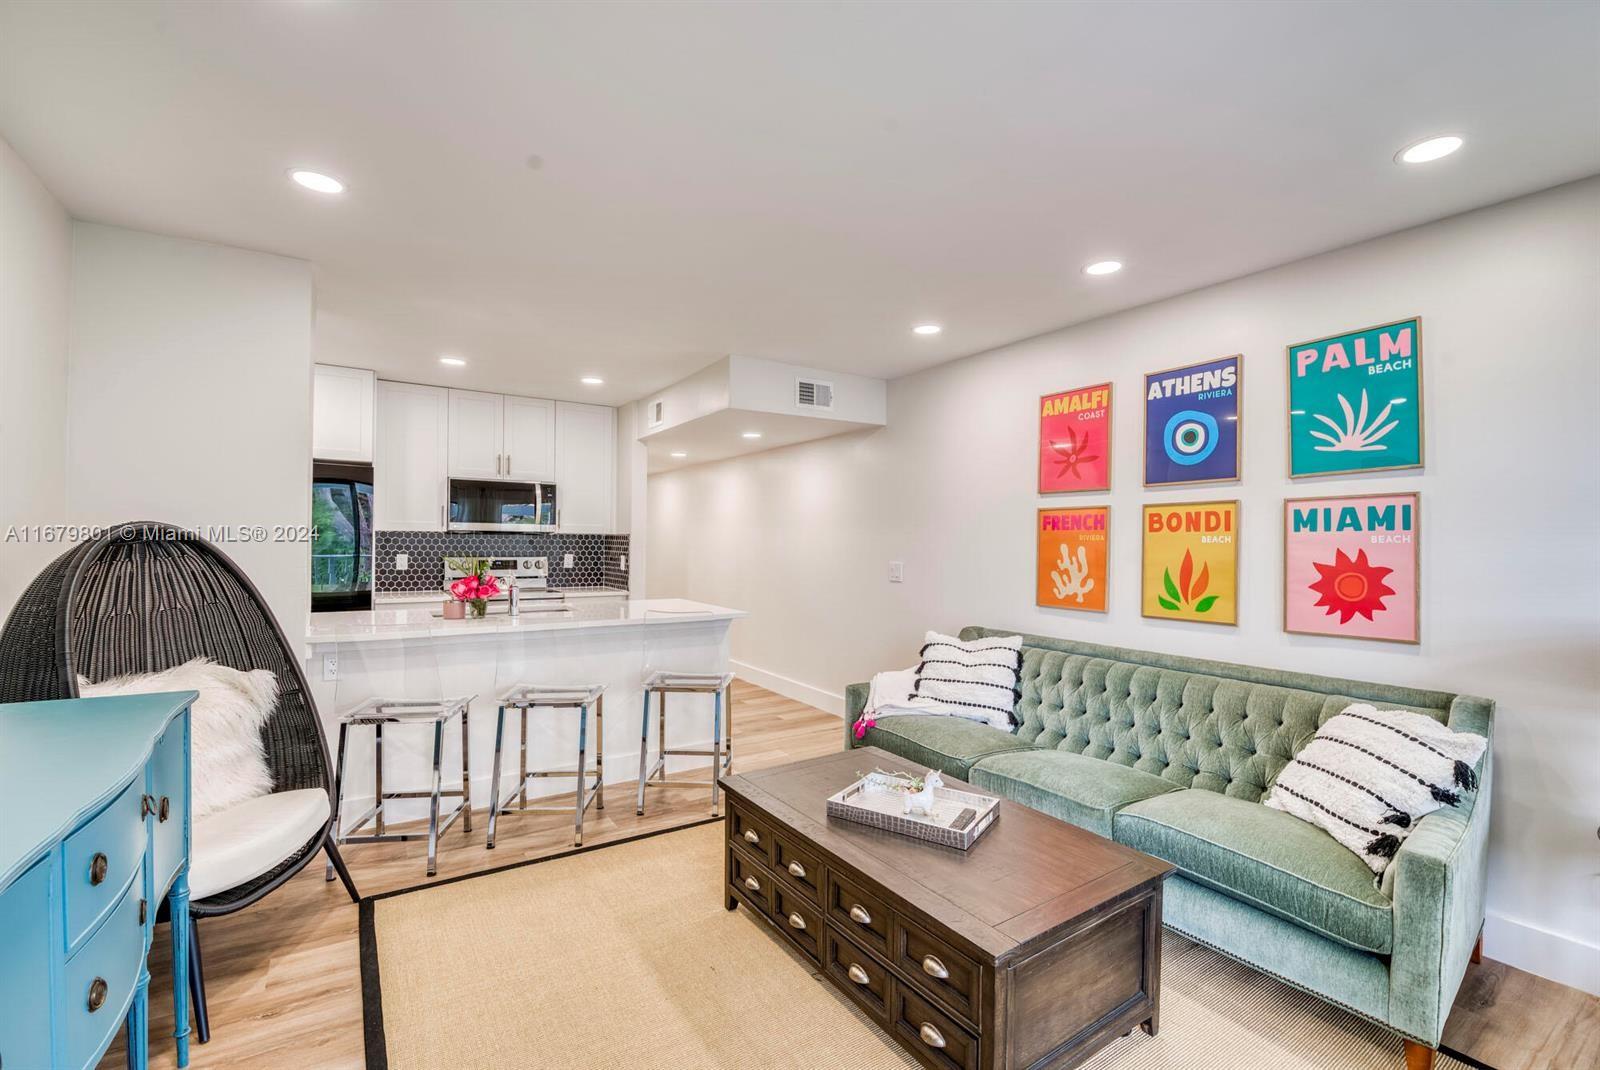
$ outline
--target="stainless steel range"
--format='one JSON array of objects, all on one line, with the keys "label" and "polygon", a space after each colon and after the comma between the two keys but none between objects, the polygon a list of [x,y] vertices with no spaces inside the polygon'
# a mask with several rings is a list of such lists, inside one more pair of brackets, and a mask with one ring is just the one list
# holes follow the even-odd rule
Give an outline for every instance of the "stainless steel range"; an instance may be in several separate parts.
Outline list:
[{"label": "stainless steel range", "polygon": [[[513,587],[518,590],[521,602],[565,601],[559,589],[550,589],[548,557],[491,558],[488,573],[499,579],[501,591],[491,601],[508,601]],[[451,568],[447,562],[444,568],[443,586],[447,591],[451,583],[465,575],[459,570]]]}]

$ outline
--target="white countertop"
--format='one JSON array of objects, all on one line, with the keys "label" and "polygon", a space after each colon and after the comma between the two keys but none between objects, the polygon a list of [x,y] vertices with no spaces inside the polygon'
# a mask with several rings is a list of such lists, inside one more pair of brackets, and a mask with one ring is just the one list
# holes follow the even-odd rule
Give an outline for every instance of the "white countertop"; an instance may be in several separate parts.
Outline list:
[{"label": "white countertop", "polygon": [[305,636],[309,644],[323,644],[429,638],[448,638],[501,635],[508,633],[575,630],[607,627],[642,626],[736,620],[747,615],[744,611],[683,599],[620,600],[608,598],[587,598],[572,601],[556,611],[526,610],[515,619],[504,611],[504,604],[491,604],[491,613],[482,619],[446,620],[434,614],[441,610],[438,603],[402,608],[380,608],[369,611],[326,612],[312,615]]}]

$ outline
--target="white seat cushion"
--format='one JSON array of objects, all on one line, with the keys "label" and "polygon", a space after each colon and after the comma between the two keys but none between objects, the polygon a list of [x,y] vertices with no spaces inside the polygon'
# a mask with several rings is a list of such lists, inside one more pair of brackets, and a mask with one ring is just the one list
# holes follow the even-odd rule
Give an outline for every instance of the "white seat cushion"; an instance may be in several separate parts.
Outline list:
[{"label": "white seat cushion", "polygon": [[307,843],[328,821],[330,810],[328,795],[323,789],[303,789],[258,796],[195,820],[192,827],[192,853],[189,877],[191,899],[197,901],[238,886],[273,869]]}]

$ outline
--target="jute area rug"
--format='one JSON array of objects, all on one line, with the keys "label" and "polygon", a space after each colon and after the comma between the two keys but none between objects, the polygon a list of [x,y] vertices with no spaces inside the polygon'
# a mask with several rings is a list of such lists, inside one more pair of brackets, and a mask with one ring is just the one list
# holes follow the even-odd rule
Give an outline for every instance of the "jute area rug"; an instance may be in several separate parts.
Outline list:
[{"label": "jute area rug", "polygon": [[[913,1070],[919,1065],[761,921],[723,906],[723,830],[717,822],[590,849],[536,863],[363,901],[360,929],[368,1070],[588,1070],[793,1068],[797,1070]],[[1170,933],[1164,947],[1160,1035],[1152,1039],[1136,1029],[1085,1065],[1093,1070],[1400,1069],[1401,1042],[1385,1031]],[[1440,1054],[1440,1070],[1463,1070],[1467,1065]]]}]

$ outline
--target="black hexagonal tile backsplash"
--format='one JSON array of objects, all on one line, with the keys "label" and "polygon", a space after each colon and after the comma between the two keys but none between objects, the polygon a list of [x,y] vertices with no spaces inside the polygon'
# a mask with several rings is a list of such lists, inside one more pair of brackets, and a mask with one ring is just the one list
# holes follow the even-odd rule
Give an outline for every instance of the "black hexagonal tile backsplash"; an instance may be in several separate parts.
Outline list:
[{"label": "black hexagonal tile backsplash", "polygon": [[[432,592],[442,588],[444,560],[446,556],[509,557],[542,556],[548,558],[550,587],[609,587],[626,590],[629,577],[621,562],[629,552],[629,535],[496,532],[460,532],[385,530],[374,533],[374,585],[377,592]],[[395,555],[402,553],[409,556],[409,568],[403,572],[394,569]],[[563,567],[564,554],[574,554],[573,568]]]}]

